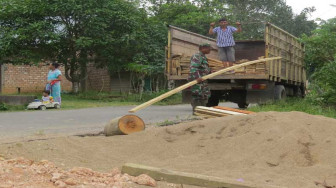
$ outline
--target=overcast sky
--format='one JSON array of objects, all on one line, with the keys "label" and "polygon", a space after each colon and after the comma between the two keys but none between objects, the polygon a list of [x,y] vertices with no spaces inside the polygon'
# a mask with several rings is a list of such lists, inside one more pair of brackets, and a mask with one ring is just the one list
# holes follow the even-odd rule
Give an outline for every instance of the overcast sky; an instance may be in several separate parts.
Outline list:
[{"label": "overcast sky", "polygon": [[[299,13],[306,7],[309,7],[314,6],[316,9],[317,10],[313,13],[311,18],[309,19],[314,19],[319,18],[327,20],[328,19],[336,17],[336,0],[286,0],[287,4],[293,8],[294,13],[298,14]],[[334,7],[332,6],[330,6],[330,4],[335,5]]]}]

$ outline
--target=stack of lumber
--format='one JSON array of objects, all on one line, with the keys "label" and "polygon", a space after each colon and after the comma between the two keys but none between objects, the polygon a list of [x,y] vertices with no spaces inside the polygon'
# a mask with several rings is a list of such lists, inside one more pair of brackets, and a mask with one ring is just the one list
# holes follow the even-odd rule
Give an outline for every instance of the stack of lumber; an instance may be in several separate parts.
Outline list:
[{"label": "stack of lumber", "polygon": [[185,56],[182,54],[176,54],[178,55],[174,55],[172,59],[172,74],[175,75],[179,75],[179,76],[183,75],[187,75],[189,74],[190,64],[190,56]]},{"label": "stack of lumber", "polygon": [[214,59],[208,58],[209,67],[210,67],[213,72],[219,71],[220,70],[224,68],[225,68],[222,61]]},{"label": "stack of lumber", "polygon": [[[189,74],[190,70],[190,62],[191,56],[186,56],[182,54],[175,54],[172,58],[172,74],[175,75],[184,76]],[[240,74],[265,74],[267,70],[266,68],[266,64],[262,62],[263,63],[259,63],[252,65],[251,65],[237,69],[233,72],[227,72],[223,74],[233,74],[231,73]],[[226,68],[223,63],[222,61],[210,58],[208,58],[209,67],[210,67],[212,72],[215,72],[220,70],[224,68]],[[242,60],[238,60],[235,64],[241,64],[249,61],[251,60],[245,59],[240,59]],[[259,59],[261,58],[265,58],[263,57],[259,57]]]},{"label": "stack of lumber", "polygon": [[[190,70],[190,64],[191,56],[186,56],[178,54],[172,57],[172,74],[181,76],[182,75],[188,75]],[[224,67],[222,62],[218,60],[214,59],[208,58],[209,67],[210,67],[212,71],[217,71],[222,69],[226,67]]]},{"label": "stack of lumber", "polygon": [[[260,62],[262,63],[259,63],[252,65],[247,66],[235,71],[236,73],[240,73],[255,74],[265,74],[267,70],[266,68],[266,64],[264,62]],[[250,60],[245,59],[241,59],[243,60],[238,61],[238,65],[239,64],[249,61]],[[262,59],[265,57],[263,56],[262,56],[257,59]]]},{"label": "stack of lumber", "polygon": [[195,109],[195,115],[200,116],[206,118],[221,117],[231,115],[245,115],[250,114],[255,112],[248,111],[235,109],[233,108],[215,106],[217,107],[211,107],[197,106]]}]

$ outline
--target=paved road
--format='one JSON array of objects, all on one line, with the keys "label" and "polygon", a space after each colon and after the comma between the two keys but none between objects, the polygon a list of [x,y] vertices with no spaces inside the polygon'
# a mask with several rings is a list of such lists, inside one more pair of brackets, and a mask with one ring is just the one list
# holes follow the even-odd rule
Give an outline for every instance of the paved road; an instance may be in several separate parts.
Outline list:
[{"label": "paved road", "polygon": [[[93,133],[102,131],[104,126],[110,119],[122,116],[128,114],[128,111],[134,106],[119,106],[117,107],[110,107],[94,108],[71,110],[58,110],[36,111],[16,112],[0,113],[0,139],[18,137],[27,137],[39,134],[63,134],[72,135],[74,134]],[[174,105],[172,106],[151,106],[136,113],[140,117],[144,120],[146,124],[153,124],[165,121],[166,120],[173,120],[177,118],[186,118],[191,116],[191,105]],[[237,105],[233,103],[223,103],[220,105],[237,108]]]}]

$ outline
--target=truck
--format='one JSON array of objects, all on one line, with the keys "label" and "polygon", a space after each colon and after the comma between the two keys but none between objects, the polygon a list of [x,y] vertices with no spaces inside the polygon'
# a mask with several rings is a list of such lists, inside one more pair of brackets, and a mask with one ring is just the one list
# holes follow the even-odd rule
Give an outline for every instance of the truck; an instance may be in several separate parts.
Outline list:
[{"label": "truck", "polygon": [[[247,66],[247,67],[220,75],[208,80],[208,84],[211,91],[211,97],[209,98],[207,106],[217,106],[220,100],[230,101],[235,103],[241,108],[245,108],[251,103],[263,104],[269,101],[278,100],[282,100],[289,96],[303,97],[305,92],[306,82],[306,73],[304,65],[304,45],[294,36],[282,29],[270,23],[264,23],[264,40],[240,40],[236,41],[235,50],[236,63],[240,63],[270,57],[283,57],[278,60],[274,60]],[[187,83],[187,78],[189,73],[190,57],[197,52],[201,43],[209,43],[212,48],[211,53],[207,55],[209,62],[211,68],[215,70],[221,69],[220,64],[221,63],[218,59],[218,50],[215,39],[195,33],[170,25],[168,28],[168,44],[166,48],[166,56],[165,73],[168,80],[174,82],[176,87]],[[182,101],[186,103],[190,102],[191,98],[191,91],[187,89],[182,92]]]}]

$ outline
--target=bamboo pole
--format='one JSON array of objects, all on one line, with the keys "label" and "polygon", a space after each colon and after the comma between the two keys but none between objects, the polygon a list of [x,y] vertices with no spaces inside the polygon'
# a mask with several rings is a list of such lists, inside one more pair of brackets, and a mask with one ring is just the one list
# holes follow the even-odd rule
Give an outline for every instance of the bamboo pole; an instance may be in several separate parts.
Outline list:
[{"label": "bamboo pole", "polygon": [[[131,113],[133,113],[137,111],[147,107],[170,96],[178,92],[197,84],[197,81],[195,80],[188,83],[174,89],[157,97],[146,102],[128,111]],[[267,58],[251,61],[237,65],[232,66],[218,71],[202,77],[203,80],[206,80],[214,77],[226,72],[243,67],[253,64],[273,60],[281,59],[281,57],[274,57],[270,58]]]}]

